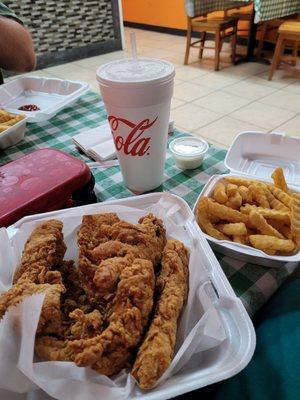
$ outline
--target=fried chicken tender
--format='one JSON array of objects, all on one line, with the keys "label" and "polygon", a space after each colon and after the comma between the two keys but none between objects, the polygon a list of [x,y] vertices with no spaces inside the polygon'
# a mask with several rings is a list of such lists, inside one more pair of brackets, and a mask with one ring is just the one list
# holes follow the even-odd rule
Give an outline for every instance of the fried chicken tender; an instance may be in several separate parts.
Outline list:
[{"label": "fried chicken tender", "polygon": [[104,260],[101,262],[94,275],[93,281],[98,290],[100,296],[105,298],[115,292],[116,287],[120,276],[121,271],[127,266],[133,263],[133,258],[130,254],[123,257],[115,257]]},{"label": "fried chicken tender", "polygon": [[78,233],[78,243],[80,255],[86,251],[91,250],[98,246],[101,243],[103,243],[109,240],[109,226],[110,226],[120,221],[116,213],[104,213],[103,214],[89,215],[83,216],[82,220],[82,224]]},{"label": "fried chicken tender", "polygon": [[110,240],[110,226],[120,221],[116,213],[102,213],[104,214],[90,215],[85,215],[82,219],[82,224],[78,233],[79,262],[78,267],[80,282],[88,298],[91,302],[98,301],[99,295],[97,289],[93,283],[93,277],[98,266],[89,256],[89,252],[101,244]]},{"label": "fried chicken tender", "polygon": [[169,366],[173,358],[176,339],[177,327],[178,319],[180,315],[187,296],[188,284],[188,254],[186,249],[182,243],[176,240],[168,240],[164,250],[162,264],[161,274],[157,280],[158,300],[153,320],[138,353],[132,370],[132,374],[136,379],[139,385],[143,389],[151,389]]},{"label": "fried chicken tender", "polygon": [[[166,242],[165,235],[165,230],[162,221],[151,214],[150,214],[140,219],[138,224],[133,224],[123,221],[118,222],[112,225],[110,229],[110,238],[114,241],[129,245],[131,246],[120,246],[118,251],[113,254],[113,249],[110,250],[109,244],[103,244],[97,247],[91,252],[89,254],[92,260],[98,262],[104,259],[123,255],[133,252],[134,256],[139,255],[138,257],[152,261],[155,266],[159,264],[161,260],[161,255]],[[109,249],[107,255],[103,250],[103,248]]]},{"label": "fried chicken tender", "polygon": [[86,314],[80,309],[76,309],[68,315],[68,316],[76,321],[71,326],[70,331],[72,339],[83,339],[90,338],[94,336],[99,333],[103,324],[103,317],[101,313],[97,310],[93,310],[92,312]]},{"label": "fried chicken tender", "polygon": [[66,249],[63,239],[62,229],[63,225],[61,221],[52,219],[44,222],[37,226],[32,233],[26,243],[22,256],[20,265],[15,273],[13,282],[16,283],[21,276],[26,278],[26,279],[36,283],[45,283],[41,280],[48,270],[53,269],[62,262]]},{"label": "fried chicken tender", "polygon": [[151,214],[140,219],[138,224],[133,224],[123,221],[116,221],[111,214],[101,214],[98,216],[98,227],[100,231],[101,240],[96,247],[86,245],[82,238],[88,236],[81,233],[86,230],[86,222],[91,220],[85,216],[83,220],[82,228],[80,229],[78,242],[80,251],[79,262],[79,268],[82,284],[87,295],[92,302],[95,299],[104,298],[108,300],[114,294],[116,286],[119,280],[121,271],[128,265],[128,257],[145,259],[151,261],[155,267],[159,265],[163,249],[166,241],[165,232],[162,221]]},{"label": "fried chicken tender", "polygon": [[125,267],[120,275],[120,280],[118,284],[112,312],[108,319],[109,325],[101,334],[89,339],[69,341],[67,347],[67,353],[74,352],[74,360],[78,366],[89,366],[101,373],[108,376],[118,373],[131,360],[131,352],[140,342],[146,325],[153,306],[154,282],[154,272],[152,263],[147,260],[135,259],[132,265]]},{"label": "fried chicken tender", "polygon": [[0,299],[0,320],[7,310],[22,301],[26,297],[38,293],[45,293],[45,297],[42,308],[38,326],[37,333],[50,334],[56,334],[60,332],[61,328],[60,296],[64,289],[63,285],[57,284],[36,284],[25,279],[19,279],[19,281],[11,287],[8,291],[1,294]]},{"label": "fried chicken tender", "polygon": [[43,360],[56,361],[74,361],[74,354],[71,350],[67,348],[68,340],[63,340],[50,336],[43,336],[41,337],[37,337],[35,341],[35,351],[38,356]]}]

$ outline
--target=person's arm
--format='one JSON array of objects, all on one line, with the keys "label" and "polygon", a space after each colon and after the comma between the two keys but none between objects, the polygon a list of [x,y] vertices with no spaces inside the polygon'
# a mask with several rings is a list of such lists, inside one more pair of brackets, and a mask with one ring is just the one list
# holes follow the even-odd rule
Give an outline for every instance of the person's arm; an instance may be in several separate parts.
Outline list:
[{"label": "person's arm", "polygon": [[31,37],[27,29],[14,19],[0,16],[0,67],[4,69],[16,72],[28,72],[35,69],[36,59]]}]

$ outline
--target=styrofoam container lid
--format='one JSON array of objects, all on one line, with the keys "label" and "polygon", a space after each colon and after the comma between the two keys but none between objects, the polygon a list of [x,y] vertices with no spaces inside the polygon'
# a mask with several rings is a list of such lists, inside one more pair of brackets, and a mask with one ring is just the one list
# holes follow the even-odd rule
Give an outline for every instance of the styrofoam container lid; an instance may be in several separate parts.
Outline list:
[{"label": "styrofoam container lid", "polygon": [[254,132],[250,131],[241,133],[236,137],[228,151],[224,161],[225,166],[233,173],[251,175],[257,179],[270,179],[272,173],[276,167],[282,167],[284,172],[285,177],[288,184],[296,186],[300,186],[300,139],[296,137],[291,137],[287,136],[283,133],[274,132],[270,133]]},{"label": "styrofoam container lid", "polygon": [[133,59],[126,58],[123,59],[112,61],[99,67],[96,74],[98,82],[101,84],[108,84],[111,86],[116,86],[133,85],[135,86],[164,83],[174,78],[175,73],[175,68],[170,62],[163,60],[152,58],[143,58]]},{"label": "styrofoam container lid", "polygon": [[[64,80],[56,78],[31,76],[20,76],[0,86],[0,107],[16,114],[23,114],[27,116],[27,122],[36,122],[45,121],[51,118],[67,105],[69,106],[83,94],[89,90],[90,86],[88,83],[77,81]],[[33,111],[27,111],[19,110],[20,106],[31,104],[38,106],[39,110]]]}]

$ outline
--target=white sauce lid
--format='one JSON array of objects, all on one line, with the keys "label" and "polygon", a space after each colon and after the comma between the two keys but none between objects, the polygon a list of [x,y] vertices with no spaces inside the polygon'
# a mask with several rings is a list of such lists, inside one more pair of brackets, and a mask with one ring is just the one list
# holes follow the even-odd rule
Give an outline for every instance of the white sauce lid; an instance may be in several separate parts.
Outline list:
[{"label": "white sauce lid", "polygon": [[182,137],[180,138],[175,139],[170,143],[169,148],[170,150],[173,154],[184,157],[196,157],[202,155],[207,152],[207,151],[209,147],[207,142],[199,138],[187,137]]}]

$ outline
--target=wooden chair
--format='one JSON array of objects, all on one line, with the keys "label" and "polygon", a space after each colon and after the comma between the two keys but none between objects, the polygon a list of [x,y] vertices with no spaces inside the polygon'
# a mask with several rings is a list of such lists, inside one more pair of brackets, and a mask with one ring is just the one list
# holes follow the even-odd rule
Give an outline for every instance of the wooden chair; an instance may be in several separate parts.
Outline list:
[{"label": "wooden chair", "polygon": [[[223,40],[228,37],[232,37],[231,43],[232,47],[232,51],[231,60],[234,65],[235,59],[237,36],[237,28],[238,18],[234,17],[214,18],[209,18],[193,19],[188,17],[187,38],[186,51],[185,55],[184,64],[187,65],[189,56],[190,48],[193,47],[199,47],[199,58],[202,59],[204,48],[213,48],[211,47],[205,46],[206,36],[208,32],[215,34],[215,71],[219,70],[220,56],[221,49]],[[202,36],[200,40],[192,41],[192,32],[194,31],[201,32]],[[199,46],[196,45],[199,43]]]},{"label": "wooden chair", "polygon": [[[225,11],[229,9],[238,8],[245,5],[244,1],[239,2],[235,0],[234,1],[226,0],[185,0],[185,8],[187,16],[187,38],[184,64],[187,65],[188,63],[190,47],[199,47],[199,58],[202,58],[204,49],[210,47],[206,47],[205,44],[207,33],[211,33],[215,35],[215,71],[219,70],[220,56],[223,41],[225,38],[232,37],[232,54],[231,59],[234,64],[235,62],[235,57],[237,37],[237,28],[238,18],[234,16],[214,17],[208,17],[207,15],[215,11]],[[192,41],[192,35],[193,31],[200,32],[200,40]]]},{"label": "wooden chair", "polygon": [[[279,34],[271,66],[268,79],[271,80],[276,69],[278,68],[281,61],[292,61],[293,65],[296,65],[297,58],[298,52],[298,48],[300,41],[300,21],[298,20],[295,21],[289,20],[280,25],[278,30]],[[287,41],[293,43],[292,55],[288,56],[283,56],[284,51]]]},{"label": "wooden chair", "polygon": [[[261,22],[259,24],[259,40],[257,48],[256,57],[260,58],[262,54],[264,43],[265,42],[269,42],[273,44],[276,43],[272,37],[269,39],[267,34],[272,31],[277,31],[280,25],[284,22],[290,20],[299,20],[300,22],[300,14],[292,14],[294,15],[287,16],[283,18],[279,18]],[[291,48],[289,45],[286,47]]]}]

